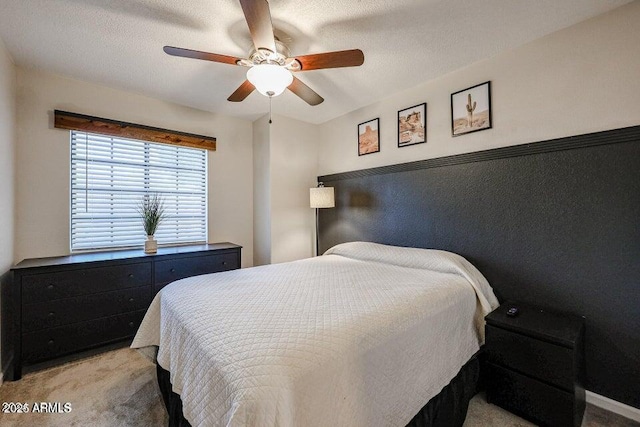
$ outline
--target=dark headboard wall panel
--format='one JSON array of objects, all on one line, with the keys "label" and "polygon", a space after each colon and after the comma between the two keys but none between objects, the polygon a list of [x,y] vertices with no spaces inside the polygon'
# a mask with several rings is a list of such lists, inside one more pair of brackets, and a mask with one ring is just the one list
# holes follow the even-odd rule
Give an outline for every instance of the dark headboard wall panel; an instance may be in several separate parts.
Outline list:
[{"label": "dark headboard wall panel", "polygon": [[586,355],[587,389],[633,406],[640,408],[640,130],[640,126],[506,148],[319,177],[325,184],[336,188],[336,208],[320,210],[320,251],[339,243],[358,240],[405,246],[443,249],[461,254],[475,264],[489,280],[500,300],[515,299],[586,316]]}]

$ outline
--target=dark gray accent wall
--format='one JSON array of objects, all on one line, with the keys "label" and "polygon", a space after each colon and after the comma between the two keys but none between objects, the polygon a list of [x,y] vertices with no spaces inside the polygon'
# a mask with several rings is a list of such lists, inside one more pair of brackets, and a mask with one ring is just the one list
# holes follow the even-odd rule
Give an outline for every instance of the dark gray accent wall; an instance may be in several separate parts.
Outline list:
[{"label": "dark gray accent wall", "polygon": [[477,266],[491,283],[500,301],[511,299],[534,303],[586,317],[586,389],[640,409],[640,126],[460,155],[318,177],[319,181],[336,188],[336,209],[320,209],[320,251],[339,243],[360,240],[403,246],[443,249],[461,254]]}]

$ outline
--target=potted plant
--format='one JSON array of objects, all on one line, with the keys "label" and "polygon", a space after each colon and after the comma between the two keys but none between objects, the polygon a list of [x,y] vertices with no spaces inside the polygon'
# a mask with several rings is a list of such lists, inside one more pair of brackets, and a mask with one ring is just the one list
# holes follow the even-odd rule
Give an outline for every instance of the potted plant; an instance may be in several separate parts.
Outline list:
[{"label": "potted plant", "polygon": [[157,242],[154,238],[154,235],[159,225],[164,218],[164,210],[163,201],[157,193],[152,195],[145,195],[140,204],[138,209],[142,219],[144,229],[147,235],[147,239],[144,246],[144,252],[149,254],[157,252]]}]

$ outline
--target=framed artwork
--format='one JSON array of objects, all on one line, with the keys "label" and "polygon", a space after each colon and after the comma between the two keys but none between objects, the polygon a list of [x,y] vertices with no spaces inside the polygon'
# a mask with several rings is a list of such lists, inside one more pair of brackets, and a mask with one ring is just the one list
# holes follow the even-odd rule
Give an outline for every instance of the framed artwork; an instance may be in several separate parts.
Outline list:
[{"label": "framed artwork", "polygon": [[403,147],[426,142],[426,103],[421,104],[398,111],[398,147]]},{"label": "framed artwork", "polygon": [[492,128],[491,117],[491,82],[488,81],[472,87],[451,94],[452,134],[453,137],[487,129]]},{"label": "framed artwork", "polygon": [[379,121],[379,117],[360,124],[358,126],[358,155],[360,156],[368,154],[375,153],[380,151],[380,142]]}]

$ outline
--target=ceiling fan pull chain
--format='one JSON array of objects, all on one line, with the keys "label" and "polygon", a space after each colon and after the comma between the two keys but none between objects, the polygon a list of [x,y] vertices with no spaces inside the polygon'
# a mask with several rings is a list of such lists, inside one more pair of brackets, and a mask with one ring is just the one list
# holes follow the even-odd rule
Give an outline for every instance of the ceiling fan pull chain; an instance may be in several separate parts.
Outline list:
[{"label": "ceiling fan pull chain", "polygon": [[269,97],[269,124],[272,124],[272,104],[273,92],[269,91],[271,92],[267,92],[267,93]]}]

